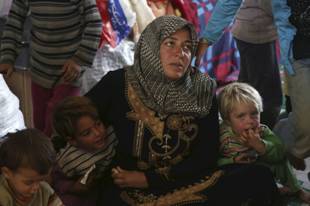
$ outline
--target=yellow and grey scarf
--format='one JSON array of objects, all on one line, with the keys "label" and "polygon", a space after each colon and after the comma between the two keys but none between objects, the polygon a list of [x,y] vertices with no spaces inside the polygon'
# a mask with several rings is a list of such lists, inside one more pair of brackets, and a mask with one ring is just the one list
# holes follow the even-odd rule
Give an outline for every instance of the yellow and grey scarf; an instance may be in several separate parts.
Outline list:
[{"label": "yellow and grey scarf", "polygon": [[134,88],[142,102],[148,107],[162,115],[166,115],[174,113],[183,113],[196,116],[204,116],[208,114],[211,106],[215,87],[215,82],[208,77],[198,71],[192,72],[190,66],[186,73],[181,79],[174,81],[169,80],[165,77],[159,54],[160,46],[164,39],[170,36],[178,30],[185,28],[189,30],[193,45],[192,56],[194,55],[197,47],[197,36],[192,24],[179,17],[173,16],[162,16],[150,23],[142,33],[136,47],[134,61],[134,65],[126,69],[126,77],[130,85]]}]

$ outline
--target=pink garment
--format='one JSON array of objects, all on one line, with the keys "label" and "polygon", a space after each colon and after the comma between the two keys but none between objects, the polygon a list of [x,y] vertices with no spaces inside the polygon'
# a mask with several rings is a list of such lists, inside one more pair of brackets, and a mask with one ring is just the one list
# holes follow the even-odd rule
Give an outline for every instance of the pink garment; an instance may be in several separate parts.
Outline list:
[{"label": "pink garment", "polygon": [[52,132],[52,122],[51,120],[52,116],[52,112],[56,104],[63,99],[68,96],[80,96],[80,88],[69,84],[62,84],[58,85],[51,89],[45,88],[37,84],[32,81],[31,86],[32,91],[33,113],[33,119],[35,128],[36,128],[42,131],[49,137],[51,136]]}]

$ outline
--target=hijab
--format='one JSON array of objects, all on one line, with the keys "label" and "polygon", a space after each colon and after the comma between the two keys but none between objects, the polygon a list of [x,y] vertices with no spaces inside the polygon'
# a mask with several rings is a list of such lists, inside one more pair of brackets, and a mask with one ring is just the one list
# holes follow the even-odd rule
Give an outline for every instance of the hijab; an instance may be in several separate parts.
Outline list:
[{"label": "hijab", "polygon": [[155,111],[160,115],[166,116],[175,113],[179,113],[197,116],[204,116],[208,114],[212,103],[212,99],[214,94],[215,82],[208,77],[197,70],[196,69],[193,73],[190,65],[183,77],[174,81],[168,79],[165,75],[160,59],[160,46],[165,39],[177,31],[182,29],[186,29],[189,31],[191,39],[193,45],[192,50],[192,59],[195,53],[197,46],[197,35],[193,26],[193,25],[180,17],[174,16],[162,16],[157,18],[148,25],[142,33],[136,47],[134,58],[134,64],[126,69],[126,77],[128,82],[133,88],[141,100],[146,106]]}]

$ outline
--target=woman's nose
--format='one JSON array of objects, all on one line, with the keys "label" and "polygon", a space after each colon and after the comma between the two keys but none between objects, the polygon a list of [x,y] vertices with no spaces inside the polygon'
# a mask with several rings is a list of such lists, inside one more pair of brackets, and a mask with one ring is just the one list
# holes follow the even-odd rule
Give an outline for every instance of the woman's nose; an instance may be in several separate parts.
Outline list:
[{"label": "woman's nose", "polygon": [[176,56],[181,56],[179,57],[184,56],[184,51],[182,47],[180,46],[176,46],[175,48],[175,52]]}]

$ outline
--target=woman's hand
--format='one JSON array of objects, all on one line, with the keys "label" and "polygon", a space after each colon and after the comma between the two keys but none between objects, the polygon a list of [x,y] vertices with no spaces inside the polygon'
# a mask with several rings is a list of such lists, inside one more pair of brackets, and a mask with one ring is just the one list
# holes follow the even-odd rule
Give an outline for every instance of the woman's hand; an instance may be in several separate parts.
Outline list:
[{"label": "woman's hand", "polygon": [[80,75],[81,70],[80,65],[76,64],[74,60],[70,59],[68,60],[67,60],[63,66],[63,78],[64,82],[71,82],[77,79]]},{"label": "woman's hand", "polygon": [[135,171],[123,170],[122,168],[118,167],[112,169],[112,178],[114,179],[114,183],[120,187],[123,188],[127,187],[138,188],[147,188],[148,186],[147,180],[144,173],[143,172]]}]

